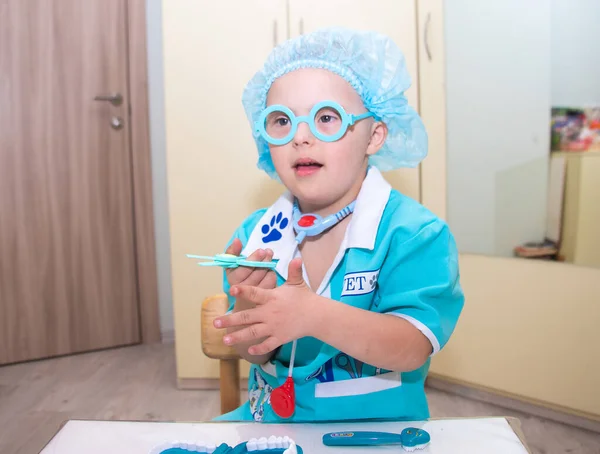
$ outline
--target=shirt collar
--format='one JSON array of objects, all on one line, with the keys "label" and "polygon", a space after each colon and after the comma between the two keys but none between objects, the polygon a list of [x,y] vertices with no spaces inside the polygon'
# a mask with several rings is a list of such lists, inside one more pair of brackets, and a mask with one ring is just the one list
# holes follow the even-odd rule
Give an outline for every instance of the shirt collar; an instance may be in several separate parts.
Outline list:
[{"label": "shirt collar", "polygon": [[[269,248],[274,251],[274,258],[279,260],[275,270],[286,280],[289,262],[293,259],[297,246],[292,221],[293,195],[287,190],[264,214],[253,230],[241,254],[247,256],[256,250]],[[391,192],[391,187],[376,167],[369,167],[367,174],[357,198],[355,208],[347,229],[345,241],[345,248],[361,248],[373,250],[380,222]]]},{"label": "shirt collar", "polygon": [[348,227],[347,234],[348,239],[347,244],[347,248],[361,248],[373,250],[375,246],[375,242],[379,226],[392,189],[390,185],[384,178],[378,169],[374,167],[369,167],[367,174],[357,198],[355,209]]},{"label": "shirt collar", "polygon": [[275,269],[284,279],[287,279],[288,266],[294,255],[297,246],[292,221],[293,195],[287,190],[263,215],[251,233],[247,243],[242,250],[242,255],[248,256],[258,249],[263,249],[270,248],[274,253],[273,259],[279,259]]}]

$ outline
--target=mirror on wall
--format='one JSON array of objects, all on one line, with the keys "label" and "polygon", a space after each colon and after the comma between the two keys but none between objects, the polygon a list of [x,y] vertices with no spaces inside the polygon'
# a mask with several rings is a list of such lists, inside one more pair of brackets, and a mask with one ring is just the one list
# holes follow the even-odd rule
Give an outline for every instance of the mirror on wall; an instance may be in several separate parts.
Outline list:
[{"label": "mirror on wall", "polygon": [[462,253],[540,260],[552,260],[600,268],[600,49],[600,2],[592,0],[551,0],[491,2],[456,0],[445,6],[447,117],[448,221]]}]

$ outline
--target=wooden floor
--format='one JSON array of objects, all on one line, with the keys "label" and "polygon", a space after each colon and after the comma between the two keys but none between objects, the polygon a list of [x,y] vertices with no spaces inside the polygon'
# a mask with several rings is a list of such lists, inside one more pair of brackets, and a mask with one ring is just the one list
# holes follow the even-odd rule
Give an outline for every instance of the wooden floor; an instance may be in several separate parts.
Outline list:
[{"label": "wooden floor", "polygon": [[[66,419],[105,419],[201,421],[211,419],[219,414],[219,396],[217,391],[182,391],[175,388],[176,376],[173,344],[159,344],[151,346],[137,346],[4,367],[0,367],[0,454],[37,454]],[[517,413],[503,408],[430,389],[428,393],[432,417],[497,416],[515,416],[520,419],[527,440],[534,453],[573,453],[600,454],[600,435],[542,419]]]}]

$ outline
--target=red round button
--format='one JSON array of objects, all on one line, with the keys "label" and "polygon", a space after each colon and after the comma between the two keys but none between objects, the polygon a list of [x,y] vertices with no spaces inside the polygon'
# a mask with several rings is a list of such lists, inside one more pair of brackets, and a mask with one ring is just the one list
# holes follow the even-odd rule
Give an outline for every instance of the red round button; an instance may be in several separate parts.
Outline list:
[{"label": "red round button", "polygon": [[313,225],[317,218],[315,216],[309,215],[304,215],[306,216],[302,216],[298,222],[298,225],[302,227],[309,227]]},{"label": "red round button", "polygon": [[293,415],[295,408],[295,395],[293,379],[289,376],[283,385],[273,390],[270,397],[270,402],[273,410],[280,418],[289,418]]}]

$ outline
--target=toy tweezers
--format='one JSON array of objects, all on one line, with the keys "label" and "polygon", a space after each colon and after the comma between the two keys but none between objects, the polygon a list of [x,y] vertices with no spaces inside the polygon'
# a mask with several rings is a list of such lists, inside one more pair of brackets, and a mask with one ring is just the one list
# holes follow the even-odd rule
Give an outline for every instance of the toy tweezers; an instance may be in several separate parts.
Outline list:
[{"label": "toy tweezers", "polygon": [[248,259],[243,256],[237,256],[230,254],[219,254],[212,256],[203,256],[187,254],[188,259],[189,258],[204,260],[209,260],[206,262],[198,262],[198,265],[203,266],[219,266],[223,268],[236,268],[240,266],[249,267],[274,269],[276,267],[278,260],[274,260],[269,262],[255,261],[246,260]]}]

